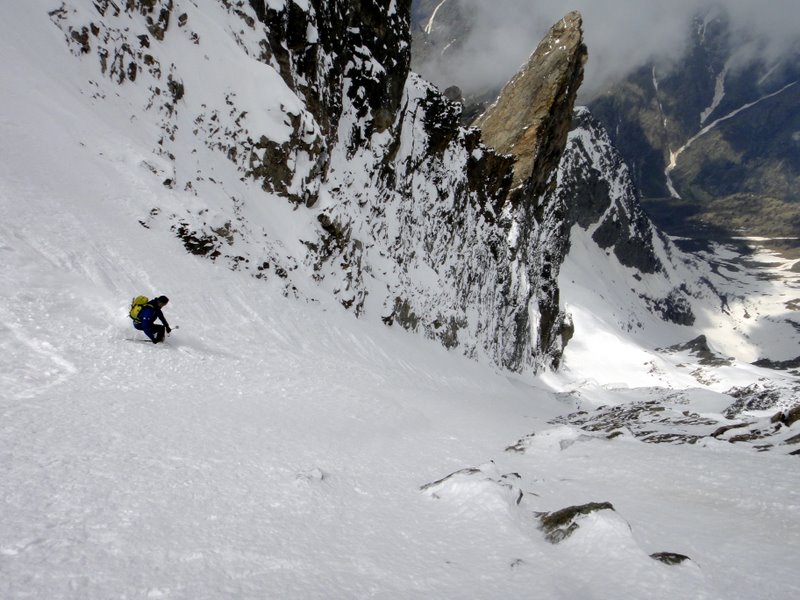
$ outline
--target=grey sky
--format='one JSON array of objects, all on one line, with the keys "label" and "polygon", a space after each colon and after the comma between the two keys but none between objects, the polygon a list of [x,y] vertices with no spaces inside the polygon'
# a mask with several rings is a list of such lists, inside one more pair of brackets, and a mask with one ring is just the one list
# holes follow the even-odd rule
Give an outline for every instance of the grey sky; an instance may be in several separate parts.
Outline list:
[{"label": "grey sky", "polygon": [[605,80],[617,77],[655,57],[663,59],[676,58],[685,45],[691,19],[701,9],[723,6],[730,14],[742,56],[749,58],[757,56],[769,64],[791,44],[800,39],[800,2],[796,0],[671,0],[603,0],[446,0],[460,3],[476,24],[463,56],[436,69],[423,69],[424,73],[440,85],[458,84],[466,89],[507,81],[525,61],[548,28],[570,10],[578,9],[583,15],[585,37],[590,56],[583,90],[590,92],[600,87]]}]

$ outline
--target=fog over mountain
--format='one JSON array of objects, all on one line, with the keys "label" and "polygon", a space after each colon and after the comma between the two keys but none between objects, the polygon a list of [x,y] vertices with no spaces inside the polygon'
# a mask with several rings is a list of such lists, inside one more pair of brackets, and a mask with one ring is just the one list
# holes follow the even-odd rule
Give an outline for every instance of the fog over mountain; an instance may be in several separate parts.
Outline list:
[{"label": "fog over mountain", "polygon": [[490,3],[483,0],[419,0],[415,5],[431,7],[428,11],[420,10],[417,16],[423,20],[438,5],[438,15],[431,22],[419,22],[416,26],[438,28],[452,26],[451,15],[460,11],[469,17],[468,38],[462,41],[463,30],[452,29],[452,36],[438,37],[457,44],[437,44],[428,60],[416,68],[440,86],[455,84],[470,92],[504,84],[525,60],[545,31],[570,10],[579,10],[583,14],[586,41],[590,54],[583,91],[584,98],[590,95],[606,82],[616,79],[656,57],[662,60],[676,59],[685,47],[690,19],[700,14],[715,16],[718,11],[727,11],[732,23],[732,45],[736,47],[739,64],[763,63],[765,70],[772,68],[787,52],[797,47],[799,38],[796,24],[800,19],[800,5],[793,0],[771,0],[765,3],[754,0],[736,0],[723,3],[706,0],[675,0],[669,3],[645,3],[617,0],[600,3],[584,0],[566,3],[560,0],[499,0]]}]

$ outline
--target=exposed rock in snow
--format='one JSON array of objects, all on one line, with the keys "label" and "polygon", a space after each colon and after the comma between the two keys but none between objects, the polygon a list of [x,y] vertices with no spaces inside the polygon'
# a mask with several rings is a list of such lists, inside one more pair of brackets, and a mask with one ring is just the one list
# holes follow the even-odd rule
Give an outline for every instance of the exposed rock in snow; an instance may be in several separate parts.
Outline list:
[{"label": "exposed rock in snow", "polygon": [[[682,393],[652,391],[656,399],[609,407],[604,406],[592,411],[581,411],[558,418],[552,423],[576,426],[592,435],[604,435],[608,440],[631,435],[643,442],[661,444],[705,444],[721,441],[737,444],[747,444],[759,451],[773,451],[785,454],[798,454],[796,446],[800,438],[791,427],[798,418],[797,390],[771,390],[769,402],[747,403],[746,399],[754,394],[755,390],[734,390],[729,390],[728,395],[736,399],[722,415],[708,416],[690,409],[688,398]],[[511,449],[524,454],[529,445],[523,440]],[[780,412],[775,412],[775,405],[793,407]]]},{"label": "exposed rock in snow", "polygon": [[686,561],[691,559],[689,557],[681,554],[669,552],[660,552],[649,555],[653,559],[664,563],[668,565],[676,565],[681,564]]},{"label": "exposed rock in snow", "polygon": [[570,221],[589,231],[596,244],[602,249],[611,249],[621,264],[634,268],[642,273],[652,273],[663,270],[663,266],[656,253],[654,243],[664,243],[642,209],[638,192],[632,182],[629,171],[601,124],[583,107],[576,111],[573,122],[576,127],[570,137],[560,171],[558,194],[566,204]]},{"label": "exposed rock in snow", "polygon": [[580,517],[600,511],[607,510],[614,510],[613,504],[606,502],[594,502],[578,506],[573,506],[552,512],[539,514],[540,527],[545,534],[546,539],[553,544],[558,544],[573,534],[580,526]]},{"label": "exposed rock in snow", "polygon": [[733,358],[722,357],[710,348],[706,336],[702,335],[684,344],[678,344],[663,350],[669,352],[688,352],[699,359],[698,363],[702,365],[719,366],[729,365],[733,363]]},{"label": "exposed rock in snow", "polygon": [[517,485],[520,479],[518,474],[510,473],[501,475],[494,463],[490,462],[477,468],[468,468],[457,471],[437,481],[421,486],[420,490],[426,495],[434,499],[447,499],[461,503],[472,502],[492,508],[494,505],[506,508],[512,508],[520,505],[524,497],[522,490]]}]

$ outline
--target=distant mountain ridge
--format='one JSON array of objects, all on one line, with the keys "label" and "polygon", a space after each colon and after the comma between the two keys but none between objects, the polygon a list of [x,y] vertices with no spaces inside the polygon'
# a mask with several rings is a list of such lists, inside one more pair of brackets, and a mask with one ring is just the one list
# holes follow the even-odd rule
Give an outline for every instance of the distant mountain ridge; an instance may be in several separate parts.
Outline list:
[{"label": "distant mountain ridge", "polygon": [[[595,117],[604,125],[611,139],[631,169],[632,182],[640,189],[649,212],[659,225],[676,234],[727,237],[732,235],[795,236],[800,229],[800,204],[796,193],[800,178],[800,54],[795,48],[775,63],[766,64],[743,57],[740,51],[751,41],[734,32],[726,12],[718,7],[687,24],[688,44],[679,60],[648,63],[585,101]],[[415,0],[414,49],[414,68],[436,63],[438,55],[458,56],[459,48],[474,26],[459,0],[442,3],[425,0]],[[465,90],[467,113],[481,112],[498,90]],[[436,8],[435,26],[428,28]]]},{"label": "distant mountain ridge", "polygon": [[632,168],[634,180],[646,198],[675,198],[687,201],[668,204],[677,210],[686,209],[689,220],[709,222],[732,233],[767,236],[796,235],[800,228],[800,204],[796,191],[800,182],[800,69],[797,65],[800,54],[788,55],[775,65],[737,62],[737,41],[724,13],[694,21],[685,55],[670,67],[644,66],[588,103],[594,115],[607,126],[613,141]]}]

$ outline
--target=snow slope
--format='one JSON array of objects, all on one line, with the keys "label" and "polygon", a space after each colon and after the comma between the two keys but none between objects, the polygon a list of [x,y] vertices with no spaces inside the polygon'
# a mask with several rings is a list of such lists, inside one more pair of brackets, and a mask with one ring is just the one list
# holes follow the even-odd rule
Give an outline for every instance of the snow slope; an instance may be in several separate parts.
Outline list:
[{"label": "snow slope", "polygon": [[[145,228],[137,221],[152,206],[178,207],[187,199],[157,183],[142,163],[153,159],[133,123],[122,121],[103,103],[94,104],[59,74],[74,68],[56,28],[40,30],[35,47],[25,43],[32,24],[2,20],[0,40],[0,301],[5,308],[0,333],[0,586],[1,598],[498,598],[795,598],[800,591],[795,574],[800,545],[797,457],[709,438],[695,445],[646,444],[627,432],[614,438],[551,419],[604,401],[625,404],[680,391],[673,405],[717,419],[731,398],[680,374],[682,369],[664,357],[659,376],[631,375],[628,386],[609,386],[610,378],[625,378],[648,350],[641,341],[625,341],[611,315],[587,290],[573,289],[572,311],[581,327],[567,357],[569,372],[540,379],[511,376],[399,330],[356,320],[337,304],[287,299],[279,282],[257,280],[186,253],[180,241],[155,224]],[[163,347],[140,343],[125,314],[130,297],[139,293],[169,295],[166,316],[177,329]],[[576,533],[556,546],[538,529],[536,513],[594,501],[612,503],[615,508],[584,516]],[[601,339],[611,337],[624,346],[607,361],[603,378],[593,370]],[[648,557],[666,551],[688,555],[691,560],[674,567]],[[271,209],[275,230],[290,226],[289,209],[278,203]]]}]

